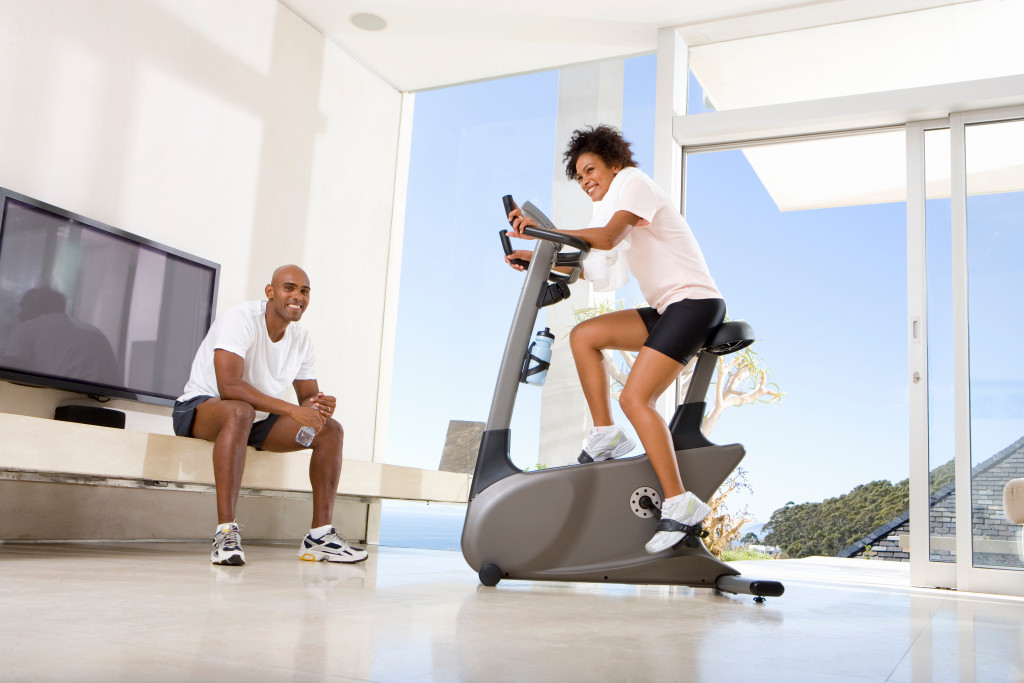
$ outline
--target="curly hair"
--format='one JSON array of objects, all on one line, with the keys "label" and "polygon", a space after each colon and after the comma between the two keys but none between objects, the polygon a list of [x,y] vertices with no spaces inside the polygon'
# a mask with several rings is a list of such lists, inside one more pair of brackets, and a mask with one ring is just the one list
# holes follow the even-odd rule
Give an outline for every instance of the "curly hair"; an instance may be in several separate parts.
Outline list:
[{"label": "curly hair", "polygon": [[578,179],[578,174],[576,168],[577,161],[582,154],[589,153],[597,155],[607,166],[633,167],[637,166],[631,150],[631,144],[624,139],[620,131],[612,126],[602,124],[596,127],[590,127],[575,130],[563,155],[567,178],[574,181]]}]

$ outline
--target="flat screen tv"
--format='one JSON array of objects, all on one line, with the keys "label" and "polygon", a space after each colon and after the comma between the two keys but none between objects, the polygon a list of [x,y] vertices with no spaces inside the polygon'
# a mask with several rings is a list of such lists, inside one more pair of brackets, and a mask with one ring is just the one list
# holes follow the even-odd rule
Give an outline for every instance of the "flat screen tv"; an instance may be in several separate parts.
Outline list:
[{"label": "flat screen tv", "polygon": [[99,398],[114,397],[170,406],[181,393],[188,377],[193,356],[211,324],[216,308],[219,265],[0,187],[0,379],[82,393]]}]

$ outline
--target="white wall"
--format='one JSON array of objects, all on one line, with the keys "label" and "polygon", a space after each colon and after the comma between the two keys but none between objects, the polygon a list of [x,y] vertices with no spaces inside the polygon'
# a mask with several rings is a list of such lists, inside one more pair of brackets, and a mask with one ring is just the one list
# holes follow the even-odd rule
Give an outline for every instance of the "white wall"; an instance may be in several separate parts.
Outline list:
[{"label": "white wall", "polygon": [[[295,262],[309,271],[313,292],[311,306],[304,320],[316,343],[321,388],[339,397],[339,416],[346,427],[346,457],[370,460],[372,454],[401,105],[401,96],[275,0],[0,0],[0,185],[222,264],[218,309],[261,296],[275,266]],[[0,383],[0,411],[45,416],[65,393]],[[116,401],[112,406],[130,410],[128,428],[170,433],[169,410]]]},{"label": "white wall", "polygon": [[[594,205],[579,189],[576,183],[566,182],[563,151],[574,130],[599,122],[622,128],[622,121],[625,63],[624,59],[611,59],[600,62],[564,67],[559,71],[558,104],[555,139],[563,146],[554,150],[551,221],[557,226],[584,226],[590,223]],[[614,293],[595,293],[589,281],[579,280],[571,286],[574,304],[549,307],[545,313],[545,323],[555,336],[551,365],[543,390],[539,432],[539,463],[551,466],[574,464],[593,425],[592,419],[584,397],[568,340],[569,333],[577,323],[575,310],[614,302]]]}]

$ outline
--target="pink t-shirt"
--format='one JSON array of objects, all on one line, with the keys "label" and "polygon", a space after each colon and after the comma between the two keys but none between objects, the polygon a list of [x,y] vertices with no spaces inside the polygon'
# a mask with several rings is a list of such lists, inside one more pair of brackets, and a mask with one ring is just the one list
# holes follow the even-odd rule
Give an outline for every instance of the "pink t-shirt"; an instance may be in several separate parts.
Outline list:
[{"label": "pink t-shirt", "polygon": [[631,245],[626,253],[630,271],[636,279],[647,303],[661,313],[671,304],[684,299],[723,298],[709,272],[703,255],[690,228],[667,194],[645,174],[636,169],[624,169],[615,179],[624,181],[615,210],[626,210],[642,219],[630,232]]}]

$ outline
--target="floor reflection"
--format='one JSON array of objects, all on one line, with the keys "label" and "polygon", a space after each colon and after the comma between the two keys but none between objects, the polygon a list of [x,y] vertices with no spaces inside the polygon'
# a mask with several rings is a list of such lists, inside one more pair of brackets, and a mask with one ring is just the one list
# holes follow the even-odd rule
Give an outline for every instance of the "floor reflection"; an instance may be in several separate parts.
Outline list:
[{"label": "floor reflection", "polygon": [[766,681],[1020,681],[1024,675],[1024,600],[910,588],[907,568],[834,558],[741,564],[742,573],[784,581],[786,594],[757,605],[750,596],[720,595],[709,589],[513,581],[483,588],[459,553],[373,547],[365,564],[339,565],[298,561],[291,545],[247,544],[245,567],[211,567],[206,543],[0,544],[0,609],[19,618],[0,620],[0,653],[4,658],[3,680],[64,680],[71,669],[81,680],[182,680],[231,676],[249,680],[486,681]]}]

